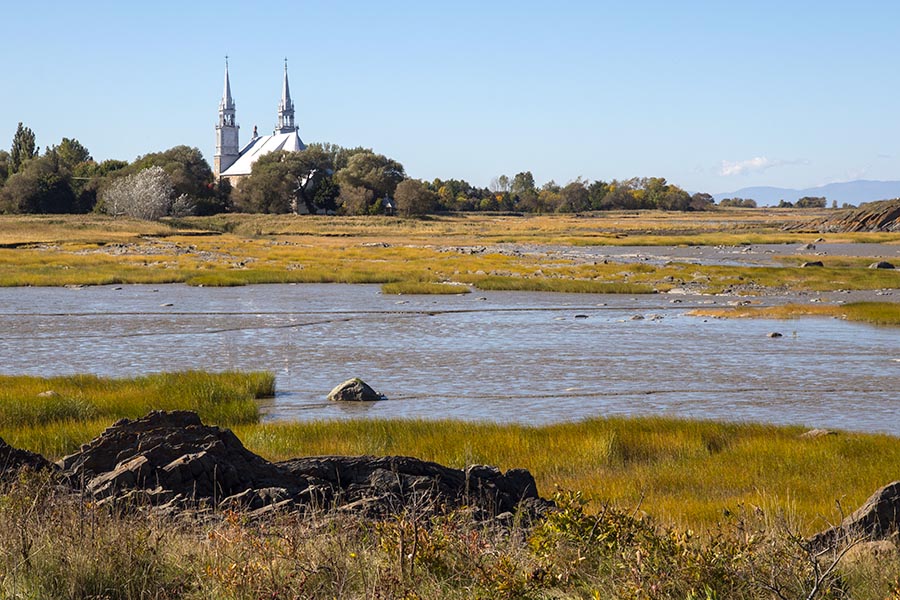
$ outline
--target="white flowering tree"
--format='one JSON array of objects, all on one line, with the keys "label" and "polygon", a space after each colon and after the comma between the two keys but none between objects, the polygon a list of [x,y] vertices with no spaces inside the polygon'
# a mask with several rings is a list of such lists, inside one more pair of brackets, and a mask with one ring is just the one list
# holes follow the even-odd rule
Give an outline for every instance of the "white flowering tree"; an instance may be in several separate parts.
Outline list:
[{"label": "white flowering tree", "polygon": [[174,200],[174,187],[170,176],[160,167],[154,166],[116,180],[102,193],[101,198],[105,212],[114,216],[126,216],[148,220],[157,220],[169,214],[172,208]]}]

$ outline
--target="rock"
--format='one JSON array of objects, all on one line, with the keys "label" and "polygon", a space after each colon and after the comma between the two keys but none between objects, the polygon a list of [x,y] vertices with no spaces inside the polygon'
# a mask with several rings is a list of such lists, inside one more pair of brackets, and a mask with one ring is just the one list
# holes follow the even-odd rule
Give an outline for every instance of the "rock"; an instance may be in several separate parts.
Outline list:
[{"label": "rock", "polygon": [[779,332],[771,332],[767,334],[767,337],[772,338],[780,338],[784,335]]},{"label": "rock", "polygon": [[61,395],[59,393],[53,390],[46,390],[46,391],[38,393],[37,396],[39,398],[53,398],[58,397]]},{"label": "rock", "polygon": [[231,431],[203,425],[196,413],[184,411],[167,412],[155,411],[140,419],[118,421],[78,452],[62,459],[60,465],[65,476],[76,486],[83,482],[86,491],[96,497],[118,496],[131,489],[150,489],[159,486],[173,495],[182,495],[187,502],[214,501],[252,489],[271,487],[285,487],[297,495],[308,486],[303,480],[286,481],[282,470],[246,449]]},{"label": "rock", "polygon": [[861,538],[872,541],[884,539],[896,532],[900,523],[900,481],[896,481],[878,490],[858,509],[843,520],[841,524],[819,533],[810,539],[813,545],[820,548],[836,545]]},{"label": "rock", "polygon": [[802,251],[814,250],[817,249],[815,245],[811,243],[806,243],[808,244],[803,245],[798,249]]},{"label": "rock", "polygon": [[817,267],[824,267],[824,263],[821,261],[807,261],[809,262],[805,262],[800,265],[802,268]]},{"label": "rock", "polygon": [[864,203],[858,208],[840,211],[823,218],[813,221],[800,224],[785,225],[784,230],[801,231],[811,231],[824,233],[831,232],[893,232],[900,231],[900,199]]},{"label": "rock", "polygon": [[[103,505],[134,509],[146,507],[163,515],[176,515],[215,509],[242,510],[254,518],[294,511],[333,509],[380,517],[411,510],[432,514],[467,506],[478,519],[491,519],[501,513],[521,511],[525,517],[541,515],[554,505],[538,496],[534,479],[526,469],[512,469],[503,474],[498,468],[479,465],[460,470],[408,457],[336,456],[300,458],[273,464],[247,450],[230,430],[204,425],[194,412],[155,412],[136,420],[121,419],[76,453],[60,460],[61,479],[75,491]],[[34,464],[39,468],[58,468],[39,456],[12,449],[4,445],[0,447],[0,458],[12,452],[11,464]]]},{"label": "rock", "polygon": [[869,267],[871,269],[895,269],[895,267],[892,263],[885,261],[879,261],[871,264]]},{"label": "rock", "polygon": [[359,378],[355,378],[346,381],[332,389],[328,396],[328,401],[345,401],[366,402],[383,400],[384,397]]},{"label": "rock", "polygon": [[346,510],[349,506],[370,514],[386,514],[391,512],[391,507],[415,505],[429,513],[442,504],[445,509],[467,505],[491,517],[503,512],[514,511],[524,502],[531,510],[540,512],[550,507],[550,503],[539,498],[534,479],[526,469],[511,469],[504,474],[498,468],[480,465],[470,466],[464,471],[413,458],[397,456],[383,457],[361,456],[356,457],[336,456],[324,456],[293,459],[277,464],[298,477],[306,479],[326,492],[330,501],[339,500]]},{"label": "rock", "polygon": [[10,481],[15,478],[22,469],[27,469],[35,471],[40,471],[48,469],[55,470],[57,469],[56,465],[48,461],[40,455],[26,450],[17,449],[7,444],[4,440],[0,439],[0,482],[5,482]]}]

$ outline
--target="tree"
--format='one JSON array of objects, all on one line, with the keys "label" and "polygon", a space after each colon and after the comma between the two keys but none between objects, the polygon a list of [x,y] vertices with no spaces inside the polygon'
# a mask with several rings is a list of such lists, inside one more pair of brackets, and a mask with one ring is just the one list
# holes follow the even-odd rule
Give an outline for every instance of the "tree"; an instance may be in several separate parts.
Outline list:
[{"label": "tree", "polygon": [[366,188],[344,184],[340,186],[340,191],[338,199],[339,208],[343,214],[352,215],[362,215],[369,214],[369,207],[373,205],[374,193],[370,190]]},{"label": "tree", "polygon": [[353,154],[347,162],[347,166],[335,172],[335,180],[342,189],[346,186],[362,188],[369,190],[374,200],[393,196],[396,186],[406,177],[402,164],[383,155],[366,150]]},{"label": "tree", "polygon": [[78,212],[78,202],[71,185],[71,174],[62,164],[55,152],[49,152],[43,156],[32,159],[23,165],[18,172],[10,176],[0,193],[0,211],[10,213],[22,213],[41,214]]},{"label": "tree", "polygon": [[59,145],[48,148],[47,152],[53,151],[57,154],[62,164],[67,168],[71,170],[81,163],[89,162],[93,160],[88,150],[77,140],[63,137]]},{"label": "tree", "polygon": [[132,175],[154,165],[160,167],[170,176],[176,196],[185,195],[193,199],[196,207],[196,214],[207,215],[225,211],[228,206],[230,188],[217,185],[210,167],[199,149],[180,145],[161,152],[151,153],[139,157],[119,175]]},{"label": "tree", "polygon": [[691,196],[691,203],[690,205],[692,210],[707,210],[712,207],[715,203],[714,197],[707,193],[698,192]]},{"label": "tree", "polygon": [[538,211],[538,192],[536,188],[534,177],[530,171],[526,171],[518,173],[514,176],[510,184],[510,194],[513,206],[516,210],[534,211]]},{"label": "tree", "polygon": [[726,198],[721,200],[719,204],[722,207],[745,208],[756,208],[757,204],[755,200],[751,199],[745,199],[736,197],[734,198]]},{"label": "tree", "polygon": [[125,216],[149,220],[157,220],[170,213],[175,197],[175,189],[170,176],[160,166],[152,166],[137,173],[117,178],[101,195],[101,200],[104,211],[114,216]]},{"label": "tree", "polygon": [[606,207],[604,201],[610,189],[610,185],[604,181],[596,180],[588,186],[588,194],[592,210],[601,210]]},{"label": "tree", "polygon": [[827,200],[826,197],[814,197],[804,196],[797,200],[794,206],[798,208],[825,208],[827,204]]},{"label": "tree", "polygon": [[236,209],[248,212],[281,213],[296,213],[304,212],[315,214],[321,211],[334,210],[338,189],[331,179],[331,157],[320,147],[310,147],[300,152],[275,152],[264,155],[254,164],[251,173],[236,190],[234,197]]},{"label": "tree", "polygon": [[394,198],[397,210],[400,214],[407,217],[426,214],[434,210],[438,200],[437,194],[428,188],[427,184],[419,180],[413,179],[406,179],[398,184],[395,191]]},{"label": "tree", "polygon": [[2,188],[9,174],[9,169],[10,157],[9,153],[3,150],[0,150],[0,188]]},{"label": "tree", "polygon": [[12,142],[8,170],[9,176],[17,173],[22,167],[24,163],[38,155],[38,149],[35,144],[35,134],[30,128],[24,127],[22,122],[19,122],[17,129]]},{"label": "tree", "polygon": [[590,203],[589,192],[581,178],[579,178],[574,181],[569,183],[560,190],[561,198],[561,202],[556,210],[559,212],[578,212],[590,210]]}]

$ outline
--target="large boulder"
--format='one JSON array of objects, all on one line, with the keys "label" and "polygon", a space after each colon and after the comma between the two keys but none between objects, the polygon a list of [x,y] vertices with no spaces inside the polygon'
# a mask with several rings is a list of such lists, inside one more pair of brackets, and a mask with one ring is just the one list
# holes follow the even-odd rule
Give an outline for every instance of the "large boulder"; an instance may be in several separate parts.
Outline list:
[{"label": "large boulder", "polygon": [[378,401],[385,398],[358,377],[344,382],[332,389],[328,396],[328,401],[344,401],[361,402]]},{"label": "large boulder", "polygon": [[166,412],[155,411],[142,418],[132,420],[124,419],[117,422],[77,452],[62,459],[60,466],[67,478],[95,497],[114,497],[135,489],[162,491],[162,498],[178,497],[186,502],[215,501],[253,489],[284,487],[294,496],[304,491],[307,486],[304,481],[286,476],[283,470],[246,449],[230,430],[203,425],[197,413],[185,411]]},{"label": "large boulder", "polygon": [[873,540],[883,539],[897,532],[900,525],[900,481],[896,481],[879,489],[859,508],[846,518],[838,525],[817,534],[811,540],[815,546],[823,547],[860,539]]}]

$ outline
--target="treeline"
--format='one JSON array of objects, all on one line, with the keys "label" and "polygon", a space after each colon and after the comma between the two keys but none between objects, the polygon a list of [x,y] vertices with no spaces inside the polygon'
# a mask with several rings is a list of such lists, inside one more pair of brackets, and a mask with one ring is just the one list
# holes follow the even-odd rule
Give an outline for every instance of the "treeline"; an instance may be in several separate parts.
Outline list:
[{"label": "treeline", "polygon": [[[312,144],[303,152],[276,152],[261,157],[253,166],[252,173],[233,188],[225,181],[216,182],[211,168],[198,149],[182,146],[141,156],[130,163],[118,160],[94,161],[87,148],[75,139],[64,138],[40,154],[33,131],[20,122],[9,152],[0,151],[0,213],[75,213],[98,212],[152,219],[167,216],[206,215],[224,212],[340,214],[353,215],[397,214],[408,216],[439,212],[496,211],[539,213],[570,213],[590,211],[653,209],[675,211],[699,211],[715,207],[714,197],[705,193],[691,194],[659,177],[607,181],[577,179],[562,186],[552,181],[538,186],[530,171],[496,177],[488,187],[481,188],[459,179],[424,181],[408,178],[402,163],[366,148],[346,148],[331,144]],[[736,198],[723,200],[721,206],[756,207],[754,200]]]},{"label": "treeline", "polygon": [[206,215],[230,210],[229,186],[215,184],[211,169],[199,150],[183,146],[139,157],[131,163],[119,160],[94,161],[88,149],[75,139],[63,138],[58,145],[48,146],[42,155],[36,143],[33,131],[19,123],[10,152],[0,151],[0,213],[69,213],[106,212],[110,214],[155,218],[176,213]]}]

